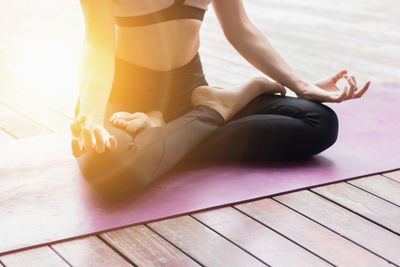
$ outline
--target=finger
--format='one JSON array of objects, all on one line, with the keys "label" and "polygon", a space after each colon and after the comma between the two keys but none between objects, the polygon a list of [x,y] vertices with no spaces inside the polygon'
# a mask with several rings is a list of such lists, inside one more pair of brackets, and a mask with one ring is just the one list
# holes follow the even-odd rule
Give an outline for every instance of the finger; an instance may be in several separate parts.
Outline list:
[{"label": "finger", "polygon": [[351,84],[347,85],[349,86],[345,86],[344,90],[343,97],[339,97],[340,102],[347,99],[349,95],[349,93],[351,89]]},{"label": "finger", "polygon": [[339,80],[344,77],[345,74],[347,74],[347,70],[342,70],[339,72],[331,78],[333,83],[335,83],[336,84],[338,80]]},{"label": "finger", "polygon": [[356,84],[355,86],[353,79],[352,81],[351,77],[349,77],[345,79],[348,81],[348,82],[350,86],[348,91],[346,95],[346,99],[352,98],[354,93],[356,89]]},{"label": "finger", "polygon": [[115,150],[117,147],[117,141],[115,137],[114,136],[110,136],[108,139],[108,140],[106,144],[107,147],[111,150]]},{"label": "finger", "polygon": [[117,118],[113,118],[112,121],[110,118],[110,121],[113,125],[118,126],[118,122],[117,124],[118,119]]},{"label": "finger", "polygon": [[111,122],[114,126],[116,124],[118,119],[114,117],[111,121]]},{"label": "finger", "polygon": [[354,90],[353,92],[350,92],[349,98],[352,98],[354,94],[354,92],[356,92],[358,90],[357,83],[355,77],[355,76],[348,74],[346,76],[346,80],[347,78],[349,82],[354,86]]},{"label": "finger", "polygon": [[87,151],[93,151],[94,149],[94,144],[92,132],[89,128],[84,128],[83,131],[83,135],[84,147],[86,150]]},{"label": "finger", "polygon": [[101,129],[102,128],[96,127],[93,132],[94,133],[95,141],[95,149],[97,153],[101,153],[105,151],[105,139]]},{"label": "finger", "polygon": [[126,124],[126,121],[122,120],[124,119],[119,119],[118,122],[117,121],[119,127],[124,128],[125,128]]},{"label": "finger", "polygon": [[71,145],[72,151],[74,157],[79,157],[82,153],[81,148],[80,150],[79,140],[77,138],[73,138],[71,141]]},{"label": "finger", "polygon": [[352,98],[354,94],[357,90],[358,91],[357,81],[356,80],[355,76],[351,75],[350,77],[352,80],[354,84],[355,88],[355,89],[352,95],[351,96]]},{"label": "finger", "polygon": [[346,86],[338,92],[333,93],[331,97],[331,100],[334,102],[342,102],[345,98],[349,87],[347,86]]},{"label": "finger", "polygon": [[83,113],[80,117],[79,121],[82,125],[83,124],[87,121],[87,116],[84,114]]},{"label": "finger", "polygon": [[112,123],[114,126],[119,127],[119,125],[120,119],[114,119]]},{"label": "finger", "polygon": [[115,114],[111,115],[109,118],[109,122],[113,122],[115,119]]},{"label": "finger", "polygon": [[356,86],[357,89],[357,82],[355,76],[351,75],[350,77],[351,77],[353,81]]},{"label": "finger", "polygon": [[77,120],[75,120],[70,126],[72,134],[77,137],[80,135],[81,131],[81,126],[79,121]]},{"label": "finger", "polygon": [[355,91],[354,98],[358,98],[362,96],[367,90],[369,87],[371,83],[371,81],[367,81],[365,85],[361,88],[363,89],[361,89],[356,92]]}]

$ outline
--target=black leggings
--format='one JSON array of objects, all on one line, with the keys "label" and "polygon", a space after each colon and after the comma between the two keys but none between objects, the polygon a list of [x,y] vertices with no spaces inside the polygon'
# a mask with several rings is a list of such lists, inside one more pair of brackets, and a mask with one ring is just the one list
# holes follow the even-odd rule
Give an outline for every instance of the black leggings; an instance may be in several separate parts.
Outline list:
[{"label": "black leggings", "polygon": [[[319,153],[331,146],[337,140],[338,126],[337,116],[331,108],[318,102],[295,98],[269,94],[263,94],[254,99],[231,120],[226,123],[218,112],[206,106],[190,107],[190,92],[200,85],[207,85],[202,70],[199,56],[197,55],[192,61],[183,67],[167,72],[148,70],[117,59],[113,88],[107,108],[104,127],[117,139],[118,144],[117,149],[99,154],[95,152],[87,153],[78,158],[78,163],[84,175],[92,185],[108,193],[120,193],[133,191],[146,185],[155,180],[182,160],[224,160],[247,161],[267,161],[303,159]],[[152,110],[161,110],[167,122],[166,126],[149,128],[134,137],[125,131],[112,125],[107,119],[115,112],[121,111],[136,112],[146,112]]]}]

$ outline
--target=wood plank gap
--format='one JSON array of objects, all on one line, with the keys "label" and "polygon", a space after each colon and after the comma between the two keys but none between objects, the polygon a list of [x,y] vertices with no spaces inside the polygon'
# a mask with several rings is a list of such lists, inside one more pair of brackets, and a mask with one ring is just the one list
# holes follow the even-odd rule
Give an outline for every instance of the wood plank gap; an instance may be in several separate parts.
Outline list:
[{"label": "wood plank gap", "polygon": [[397,180],[392,178],[393,177],[388,176],[384,174],[379,174],[381,175],[388,179],[389,179],[395,182],[400,183],[400,181]]},{"label": "wood plank gap", "polygon": [[397,169],[389,172],[387,172],[380,174],[383,175],[385,177],[387,177],[398,182],[400,182],[400,169]]},{"label": "wood plank gap", "polygon": [[[252,256],[261,262],[268,266],[272,266],[270,265],[258,257],[238,244],[234,243],[234,242],[217,231],[215,230],[211,227],[199,220],[191,214],[189,214],[190,217],[197,221],[201,224],[208,228],[212,231],[234,245],[235,246]],[[230,207],[232,207],[231,205]]]},{"label": "wood plank gap", "polygon": [[49,109],[55,112],[69,120],[73,120],[74,118],[57,109],[53,108],[55,107],[49,106]]},{"label": "wood plank gap", "polygon": [[197,259],[204,265],[211,266],[264,266],[266,265],[250,255],[218,235],[189,216],[183,216],[148,224],[166,238]]},{"label": "wood plank gap", "polygon": [[199,266],[199,264],[194,261],[172,245],[146,226],[142,224],[131,227],[124,228],[114,231],[108,232],[101,234],[102,237],[123,253],[139,266],[156,266],[160,265],[173,266]]},{"label": "wood plank gap", "polygon": [[333,266],[336,266],[328,260],[317,254],[311,250],[305,247],[301,244],[297,242],[289,237],[278,231],[270,227],[261,221],[246,213],[240,209],[235,206],[232,206],[232,208],[233,208],[239,212],[249,217],[257,222],[261,224],[265,227],[276,233],[293,243],[297,245],[303,249],[314,255],[324,261]]},{"label": "wood plank gap", "polygon": [[400,184],[396,182],[381,175],[371,175],[363,178],[348,181],[348,182],[369,191],[374,194],[378,195],[383,198],[390,202],[394,203],[398,206],[400,206],[400,196],[398,193],[400,190]]},{"label": "wood plank gap", "polygon": [[110,243],[102,237],[101,238],[100,234],[95,236],[106,245],[109,247],[121,257],[125,260],[130,264],[133,266],[138,267],[138,265],[136,264],[124,254],[116,248]]},{"label": "wood plank gap", "polygon": [[51,245],[53,249],[65,258],[73,266],[117,266],[122,267],[133,266],[126,261],[118,254],[98,238],[95,236],[90,236],[86,237],[68,241],[66,242],[62,242]]},{"label": "wood plank gap", "polygon": [[53,250],[47,246],[43,246],[39,247],[35,247],[35,248],[4,255],[1,257],[2,263],[6,266],[26,266],[28,262],[30,264],[27,266],[71,266],[70,264],[56,254],[55,254]]},{"label": "wood plank gap", "polygon": [[164,240],[172,246],[181,252],[186,256],[201,266],[204,266],[204,264],[203,264],[189,254],[187,252],[180,248],[178,246],[171,242],[166,238],[154,229],[149,225],[147,224],[143,225],[162,239]]},{"label": "wood plank gap", "polygon": [[[400,206],[395,203],[392,202],[380,196],[375,194],[372,192],[366,190],[361,187],[358,186],[347,182],[346,180],[345,182],[359,189],[364,191],[381,199],[398,207],[400,207]],[[394,179],[389,179],[392,180]],[[387,178],[386,176],[385,178]]]},{"label": "wood plank gap", "polygon": [[5,96],[1,101],[2,104],[12,108],[32,118],[32,120],[35,120],[39,123],[46,126],[56,132],[62,130],[66,130],[67,126],[72,120],[66,117],[51,109],[48,104],[40,100],[32,101],[28,102],[21,96]]},{"label": "wood plank gap", "polygon": [[[376,256],[384,260],[388,263],[393,264],[391,261],[373,251],[372,251],[364,246],[353,240],[342,234],[341,234],[334,230],[328,227],[316,220],[302,213],[278,200],[274,198],[272,198],[273,200],[286,207],[301,215],[319,225],[330,231],[339,236],[358,246]],[[312,191],[309,192],[313,193]]]},{"label": "wood plank gap", "polygon": [[72,266],[72,264],[60,254],[51,246],[49,245],[48,247],[59,257],[67,264],[70,266]]},{"label": "wood plank gap", "polygon": [[12,138],[17,139],[19,138],[13,134],[6,129],[0,126],[0,130],[4,131],[4,132],[12,137]]},{"label": "wood plank gap", "polygon": [[[309,191],[335,204],[365,219],[375,224],[396,235],[400,236],[400,234],[394,231],[386,226],[363,215],[335,201],[311,189],[307,190]],[[363,190],[368,193],[370,192]],[[357,189],[359,188],[357,187],[356,187]],[[372,193],[371,195],[373,195]]]},{"label": "wood plank gap", "polygon": [[25,113],[20,111],[21,110],[16,109],[12,106],[8,105],[9,104],[2,102],[4,101],[0,101],[0,105],[1,104],[6,107],[24,117],[30,120],[35,124],[46,129],[47,130],[52,133],[56,133],[55,132],[54,130],[39,122],[32,117]]}]

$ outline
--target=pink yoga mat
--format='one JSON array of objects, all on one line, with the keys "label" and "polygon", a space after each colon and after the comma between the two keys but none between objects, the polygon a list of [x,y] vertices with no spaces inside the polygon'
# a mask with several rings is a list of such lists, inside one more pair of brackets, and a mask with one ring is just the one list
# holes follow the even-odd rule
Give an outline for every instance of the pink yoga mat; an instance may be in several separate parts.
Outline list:
[{"label": "pink yoga mat", "polygon": [[101,198],[86,182],[81,176],[75,161],[71,155],[68,135],[50,135],[24,139],[1,145],[0,158],[0,254],[74,238],[179,215],[303,189],[353,178],[398,169],[400,164],[400,84],[383,84],[372,86],[362,99],[329,104],[338,114],[340,123],[339,138],[332,147],[310,160],[285,163],[241,164],[235,163],[196,164],[187,169],[165,176],[146,191],[136,196],[129,196],[118,202],[112,203]]}]

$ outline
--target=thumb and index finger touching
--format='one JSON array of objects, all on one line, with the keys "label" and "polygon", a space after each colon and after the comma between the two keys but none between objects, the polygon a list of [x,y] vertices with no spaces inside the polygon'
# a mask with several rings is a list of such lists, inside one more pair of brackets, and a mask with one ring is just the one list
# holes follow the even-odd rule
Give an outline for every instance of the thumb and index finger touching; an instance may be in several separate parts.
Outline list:
[{"label": "thumb and index finger touching", "polygon": [[344,78],[345,75],[348,74],[348,71],[344,69],[344,70],[339,71],[338,73],[331,77],[332,82],[336,84],[337,82],[338,81],[343,78]]}]

